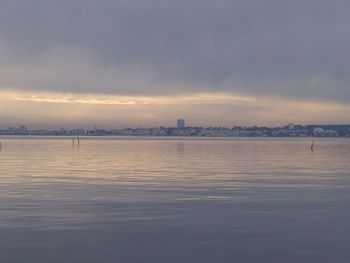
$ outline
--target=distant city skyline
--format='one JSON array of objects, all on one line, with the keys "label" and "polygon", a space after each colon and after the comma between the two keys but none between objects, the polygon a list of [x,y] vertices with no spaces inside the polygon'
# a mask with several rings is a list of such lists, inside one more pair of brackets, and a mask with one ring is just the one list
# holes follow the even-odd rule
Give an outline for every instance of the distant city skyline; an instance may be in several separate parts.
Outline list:
[{"label": "distant city skyline", "polygon": [[186,119],[181,118],[168,121],[163,123],[149,124],[143,125],[139,124],[127,125],[129,124],[124,125],[121,123],[112,123],[100,124],[94,123],[80,124],[76,124],[72,123],[67,125],[59,123],[50,124],[48,123],[36,123],[32,124],[29,122],[13,123],[7,124],[3,122],[0,122],[0,129],[15,128],[25,127],[29,129],[46,129],[50,130],[67,129],[83,129],[87,130],[102,129],[124,129],[131,128],[133,129],[142,128],[169,127],[180,128],[179,123],[180,120],[186,121],[185,122],[183,127],[206,127],[204,128],[213,127],[226,127],[228,128],[237,126],[238,127],[265,127],[269,128],[280,127],[291,125],[301,125],[305,126],[310,125],[320,126],[327,125],[350,125],[350,121],[348,122],[295,122],[282,122],[275,125],[271,124],[264,124],[258,123],[246,124],[236,123],[220,124],[210,123],[203,125],[195,121],[189,121]]},{"label": "distant city skyline", "polygon": [[5,129],[0,129],[0,135],[4,136],[11,135],[21,135],[25,136],[29,135],[38,136],[181,136],[212,137],[310,137],[350,137],[350,124],[346,125],[302,125],[290,123],[281,127],[260,127],[256,126],[244,127],[240,126],[228,127],[207,127],[185,126],[185,119],[178,119],[176,127],[164,127],[140,128],[107,129],[95,127],[92,129],[82,129],[78,128],[74,129],[67,129],[63,128],[57,129],[31,129],[24,125],[17,127],[9,127]]}]

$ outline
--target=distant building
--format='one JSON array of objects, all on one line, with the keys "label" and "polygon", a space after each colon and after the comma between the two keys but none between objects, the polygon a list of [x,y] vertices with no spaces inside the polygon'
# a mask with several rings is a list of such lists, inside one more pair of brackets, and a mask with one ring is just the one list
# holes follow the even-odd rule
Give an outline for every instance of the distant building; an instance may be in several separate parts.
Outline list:
[{"label": "distant building", "polygon": [[314,129],[312,133],[313,133],[314,136],[323,136],[324,134],[324,129],[323,129],[319,127],[318,127]]},{"label": "distant building", "polygon": [[28,127],[23,125],[21,126],[17,129],[17,133],[21,135],[26,135],[28,130],[27,128]]},{"label": "distant building", "polygon": [[325,135],[328,137],[337,137],[338,135],[338,133],[336,131],[332,130],[325,130]]},{"label": "distant building", "polygon": [[183,119],[178,119],[177,122],[177,128],[180,129],[184,129],[185,127],[185,120]]}]

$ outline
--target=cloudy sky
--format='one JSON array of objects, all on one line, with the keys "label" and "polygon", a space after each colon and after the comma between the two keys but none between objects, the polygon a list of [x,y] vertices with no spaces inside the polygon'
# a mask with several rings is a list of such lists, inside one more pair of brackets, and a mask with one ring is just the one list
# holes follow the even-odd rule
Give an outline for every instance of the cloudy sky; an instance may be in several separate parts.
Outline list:
[{"label": "cloudy sky", "polygon": [[91,127],[96,124],[105,127],[172,126],[179,117],[185,118],[190,125],[279,125],[291,122],[300,123],[350,123],[350,1],[343,0],[177,0],[0,0],[0,126],[26,124],[32,127]]}]

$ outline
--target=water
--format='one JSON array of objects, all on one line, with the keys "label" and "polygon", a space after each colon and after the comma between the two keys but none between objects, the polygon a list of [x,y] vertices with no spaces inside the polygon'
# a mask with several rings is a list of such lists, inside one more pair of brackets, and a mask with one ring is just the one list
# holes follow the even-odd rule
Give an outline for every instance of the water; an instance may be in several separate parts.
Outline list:
[{"label": "water", "polygon": [[311,139],[188,139],[166,138],[82,138],[80,149],[72,148],[71,138],[8,138],[1,138],[3,149],[0,153],[0,254],[2,263],[15,262],[85,262],[157,263],[234,262],[350,262],[350,139],[317,139],[313,153],[310,149]]}]

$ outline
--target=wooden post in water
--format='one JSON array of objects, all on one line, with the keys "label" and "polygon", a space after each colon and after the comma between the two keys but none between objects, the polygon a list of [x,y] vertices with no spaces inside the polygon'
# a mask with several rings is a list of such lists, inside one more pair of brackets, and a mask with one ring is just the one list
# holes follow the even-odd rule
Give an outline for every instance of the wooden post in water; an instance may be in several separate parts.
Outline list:
[{"label": "wooden post in water", "polygon": [[314,148],[315,139],[313,139],[312,143],[310,149],[311,147],[312,152]]}]

